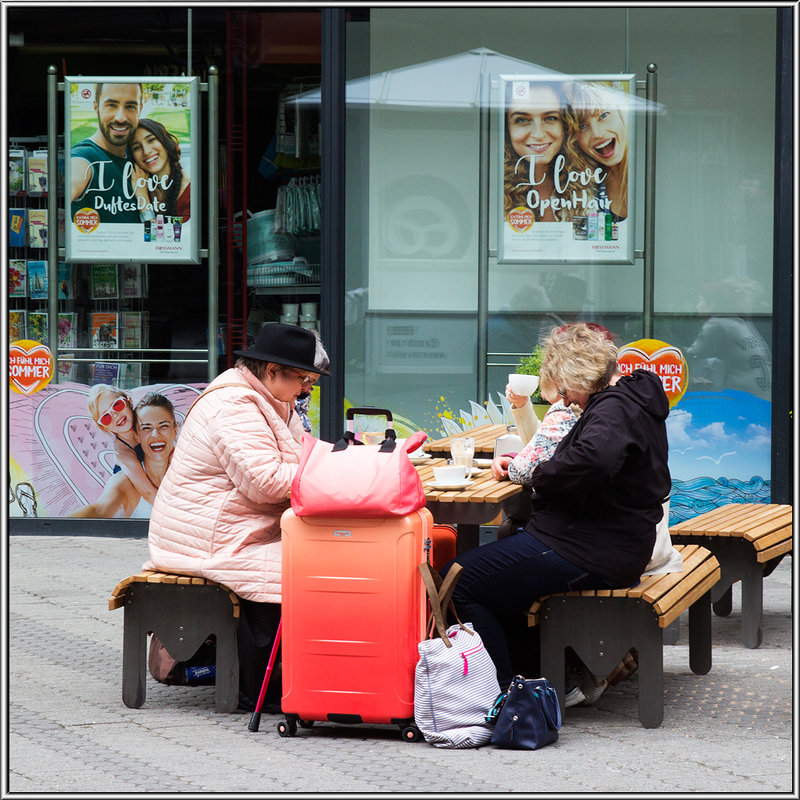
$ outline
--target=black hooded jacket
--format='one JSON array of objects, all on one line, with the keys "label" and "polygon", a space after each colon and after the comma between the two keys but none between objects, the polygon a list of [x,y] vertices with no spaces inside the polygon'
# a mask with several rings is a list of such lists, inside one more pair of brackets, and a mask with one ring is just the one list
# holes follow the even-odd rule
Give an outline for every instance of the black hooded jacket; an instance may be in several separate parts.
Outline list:
[{"label": "black hooded jacket", "polygon": [[649,561],[654,547],[656,526],[662,516],[662,504],[669,496],[671,481],[668,466],[668,447],[665,421],[669,412],[668,400],[658,376],[643,370],[635,370],[631,375],[620,378],[616,384],[591,395],[578,421],[560,443],[551,459],[539,464],[532,473],[533,513],[526,529],[570,562],[599,575],[615,587],[623,588],[635,584]]}]

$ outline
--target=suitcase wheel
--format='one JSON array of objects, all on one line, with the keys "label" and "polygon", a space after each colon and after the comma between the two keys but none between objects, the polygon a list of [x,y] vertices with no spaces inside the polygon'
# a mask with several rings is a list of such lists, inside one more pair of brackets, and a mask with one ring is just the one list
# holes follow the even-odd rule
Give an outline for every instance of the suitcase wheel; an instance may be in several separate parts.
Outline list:
[{"label": "suitcase wheel", "polygon": [[409,725],[402,728],[402,736],[405,741],[410,743],[419,741],[422,737],[420,730],[414,725]]},{"label": "suitcase wheel", "polygon": [[280,721],[277,726],[277,730],[280,736],[285,738],[294,736],[297,731],[297,724],[296,720],[287,718]]},{"label": "suitcase wheel", "polygon": [[298,720],[298,724],[301,728],[306,729],[311,729],[314,725],[314,720]]}]

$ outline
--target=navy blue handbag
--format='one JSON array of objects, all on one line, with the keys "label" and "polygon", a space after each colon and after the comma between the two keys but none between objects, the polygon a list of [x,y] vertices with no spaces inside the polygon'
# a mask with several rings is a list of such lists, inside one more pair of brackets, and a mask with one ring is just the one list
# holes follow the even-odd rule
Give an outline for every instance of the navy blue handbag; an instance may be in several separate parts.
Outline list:
[{"label": "navy blue handbag", "polygon": [[558,739],[561,722],[561,713],[556,691],[546,678],[526,679],[521,676],[516,676],[509,686],[506,699],[498,716],[491,743],[501,748],[522,749],[537,749],[554,742]]}]

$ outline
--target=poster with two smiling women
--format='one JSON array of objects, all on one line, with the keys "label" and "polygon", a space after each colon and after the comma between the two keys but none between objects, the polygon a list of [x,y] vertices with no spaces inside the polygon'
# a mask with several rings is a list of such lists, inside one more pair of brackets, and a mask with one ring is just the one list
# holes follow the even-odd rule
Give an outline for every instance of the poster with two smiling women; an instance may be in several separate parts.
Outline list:
[{"label": "poster with two smiling women", "polygon": [[499,210],[498,263],[588,263],[633,264],[633,241],[634,130],[633,119],[635,83],[633,75],[526,76],[508,75],[499,77],[502,102],[499,133],[503,146],[499,175],[502,206]]},{"label": "poster with two smiling women", "polygon": [[65,159],[66,253],[67,261],[87,263],[117,262],[170,263],[199,263],[199,184],[198,161],[199,135],[198,78],[65,77],[65,140],[70,151]]}]

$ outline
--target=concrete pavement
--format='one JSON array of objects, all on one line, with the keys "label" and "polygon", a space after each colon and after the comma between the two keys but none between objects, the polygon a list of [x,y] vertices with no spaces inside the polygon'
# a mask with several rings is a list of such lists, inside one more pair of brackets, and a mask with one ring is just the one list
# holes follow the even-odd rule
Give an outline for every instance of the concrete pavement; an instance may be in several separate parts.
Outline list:
[{"label": "concrete pavement", "polygon": [[123,610],[107,611],[108,595],[121,579],[139,570],[147,555],[146,539],[10,535],[7,540],[7,770],[4,797],[28,793],[337,793],[517,793],[542,795],[558,793],[736,793],[796,796],[793,760],[792,557],[786,558],[765,582],[763,645],[751,651],[738,644],[740,599],[738,584],[734,589],[733,613],[727,618],[713,617],[714,645],[712,671],[701,677],[689,671],[686,617],[677,646],[665,646],[665,714],[659,729],[643,729],[637,719],[637,677],[609,690],[595,707],[568,709],[558,743],[535,752],[500,750],[489,746],[476,750],[441,750],[424,743],[403,743],[396,728],[318,724],[292,738],[280,738],[274,728],[280,716],[264,714],[258,733],[248,731],[249,713],[215,713],[212,687],[166,687],[148,677],[147,701],[141,709],[128,709],[121,701],[121,661]]}]

